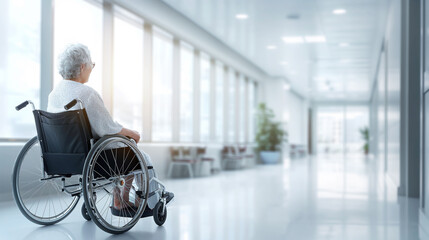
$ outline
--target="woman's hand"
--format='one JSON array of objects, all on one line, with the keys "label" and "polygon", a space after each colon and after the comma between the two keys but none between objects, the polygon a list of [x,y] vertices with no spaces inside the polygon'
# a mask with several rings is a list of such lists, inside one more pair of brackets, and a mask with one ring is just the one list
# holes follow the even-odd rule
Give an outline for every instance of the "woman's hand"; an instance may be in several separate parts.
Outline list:
[{"label": "woman's hand", "polygon": [[137,144],[140,140],[140,135],[137,131],[131,130],[134,134],[132,135],[134,136],[130,136],[136,141]]},{"label": "woman's hand", "polygon": [[129,137],[135,140],[136,143],[138,143],[140,139],[140,134],[136,131],[125,128],[121,128],[123,129],[117,134],[122,135],[128,137]]}]

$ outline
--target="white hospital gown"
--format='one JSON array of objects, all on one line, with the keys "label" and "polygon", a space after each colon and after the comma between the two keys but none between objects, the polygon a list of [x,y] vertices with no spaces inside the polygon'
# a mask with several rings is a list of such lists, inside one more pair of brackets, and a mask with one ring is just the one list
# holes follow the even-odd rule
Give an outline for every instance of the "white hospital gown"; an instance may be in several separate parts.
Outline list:
[{"label": "white hospital gown", "polygon": [[[105,135],[117,134],[122,130],[123,126],[114,121],[105,107],[101,96],[92,88],[86,85],[70,80],[61,80],[49,95],[47,112],[61,112],[65,111],[64,106],[76,98],[80,99],[83,103],[86,110],[91,127],[93,138],[98,139]],[[79,109],[79,104],[70,109],[74,110]]]}]

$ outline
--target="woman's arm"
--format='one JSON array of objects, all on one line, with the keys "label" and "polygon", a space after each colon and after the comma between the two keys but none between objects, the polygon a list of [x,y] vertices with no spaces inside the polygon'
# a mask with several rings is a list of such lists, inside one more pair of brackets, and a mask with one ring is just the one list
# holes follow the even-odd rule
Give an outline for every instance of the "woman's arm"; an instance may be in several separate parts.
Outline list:
[{"label": "woman's arm", "polygon": [[122,130],[117,134],[132,138],[133,139],[138,143],[140,139],[140,134],[136,131],[131,130],[126,128],[122,128]]}]

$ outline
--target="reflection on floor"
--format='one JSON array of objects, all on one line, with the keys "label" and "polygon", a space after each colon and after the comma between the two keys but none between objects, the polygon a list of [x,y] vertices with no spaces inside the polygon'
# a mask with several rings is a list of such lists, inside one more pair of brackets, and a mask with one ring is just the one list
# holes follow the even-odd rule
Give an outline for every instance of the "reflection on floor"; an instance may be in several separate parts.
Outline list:
[{"label": "reflection on floor", "polygon": [[14,203],[4,203],[0,205],[0,213],[1,239],[157,239],[189,240],[194,239],[244,240],[253,239],[290,239],[297,240],[336,239],[340,240],[353,239],[413,240],[418,238],[418,199],[397,198],[396,190],[388,176],[381,174],[376,160],[359,157],[327,156],[289,160],[285,160],[284,164],[265,166],[260,165],[252,169],[225,172],[209,178],[183,179],[166,181],[167,187],[176,194],[176,198],[168,210],[168,218],[164,227],[157,227],[151,218],[141,219],[133,229],[125,234],[116,236],[110,235],[97,228],[93,223],[84,221],[78,208],[64,221],[54,226],[40,227],[26,220],[20,213]]}]

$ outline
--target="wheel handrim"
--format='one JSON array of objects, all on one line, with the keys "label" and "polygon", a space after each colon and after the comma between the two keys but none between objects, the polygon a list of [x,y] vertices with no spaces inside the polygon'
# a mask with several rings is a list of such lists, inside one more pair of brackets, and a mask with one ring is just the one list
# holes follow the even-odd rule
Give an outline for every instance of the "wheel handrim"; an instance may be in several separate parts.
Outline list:
[{"label": "wheel handrim", "polygon": [[[89,210],[91,218],[95,218],[96,225],[100,225],[110,232],[116,233],[126,231],[136,224],[145,209],[147,202],[148,183],[149,179],[145,162],[143,161],[143,157],[135,146],[130,142],[118,137],[113,137],[97,146],[93,153],[89,154],[84,173],[84,183],[85,189],[84,193],[85,201],[90,206]],[[146,194],[146,198],[142,199],[134,217],[123,217],[113,215],[111,209],[114,204],[114,198],[115,188],[121,187],[130,191],[130,201],[137,198],[137,189]],[[128,151],[124,151],[121,155],[123,159],[127,159],[128,155],[134,153],[134,157],[137,158],[138,164],[143,171],[138,171],[142,174],[135,176],[131,183],[130,188],[122,181],[126,181],[126,170],[130,168],[124,166],[126,163],[120,166],[117,165],[118,154],[118,150],[110,147],[120,144],[129,148]],[[101,166],[100,161],[106,163],[110,161],[103,158],[103,153],[109,150],[114,158],[115,167],[108,164]],[[130,207],[130,205],[123,199],[118,198],[121,204]],[[127,209],[118,210],[122,215],[128,213],[132,213]],[[96,175],[110,175],[102,178],[96,178]],[[140,184],[135,180],[141,176]],[[99,166],[98,170],[103,172],[98,172],[95,166]],[[133,170],[138,167],[130,167]]]}]

